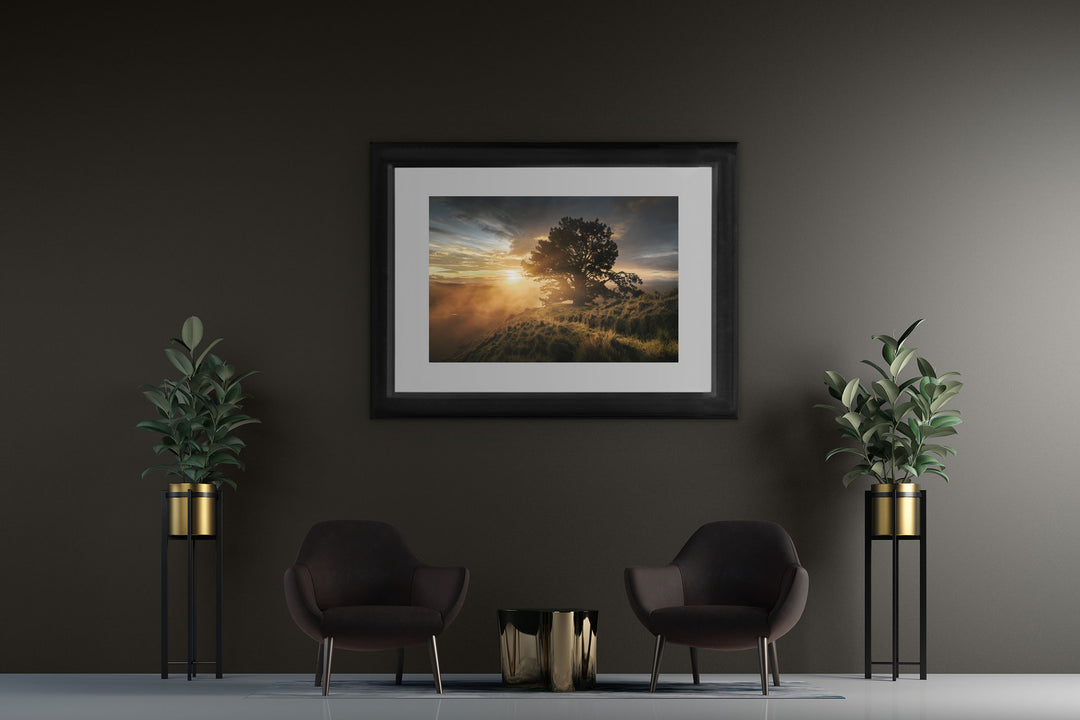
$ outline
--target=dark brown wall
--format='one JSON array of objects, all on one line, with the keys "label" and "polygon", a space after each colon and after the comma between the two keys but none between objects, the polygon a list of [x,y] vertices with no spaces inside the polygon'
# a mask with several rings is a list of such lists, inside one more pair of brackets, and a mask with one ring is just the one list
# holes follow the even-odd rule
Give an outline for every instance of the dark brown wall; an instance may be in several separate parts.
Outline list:
[{"label": "dark brown wall", "polygon": [[[851,375],[874,349],[870,336],[928,317],[914,343],[941,366],[965,371],[964,418],[951,487],[930,483],[930,670],[940,672],[1076,672],[1080,616],[1075,611],[1078,488],[1074,463],[1075,431],[1080,189],[1080,6],[1073,3],[731,3],[709,2],[374,3],[337,11],[87,9],[7,18],[0,47],[0,241],[0,335],[3,585],[0,601],[0,672],[155,672],[158,648],[158,505],[162,479],[140,480],[152,437],[132,427],[149,412],[136,387],[170,372],[161,351],[187,314],[200,314],[230,360],[262,373],[249,383],[262,425],[249,429],[248,471],[227,503],[226,659],[230,672],[308,671],[315,647],[286,616],[280,581],[308,525],[330,517],[378,518],[397,524],[425,560],[470,565],[474,580],[465,610],[441,643],[445,671],[496,671],[495,608],[518,605],[584,605],[601,609],[601,671],[646,671],[652,643],[630,613],[622,590],[622,567],[666,562],[698,524],[720,518],[772,518],[790,529],[812,578],[806,617],[781,645],[786,671],[854,672],[861,663],[862,493],[840,487],[841,468],[821,461],[835,440],[829,421],[812,411],[826,366]],[[375,140],[688,140],[740,140],[740,417],[737,421],[467,420],[372,421],[368,417],[368,142]],[[390,670],[392,657],[341,654],[340,671]],[[705,671],[751,670],[753,653],[704,656]],[[671,653],[666,668],[688,670],[684,653]],[[425,670],[423,652],[415,652],[408,669]]]}]

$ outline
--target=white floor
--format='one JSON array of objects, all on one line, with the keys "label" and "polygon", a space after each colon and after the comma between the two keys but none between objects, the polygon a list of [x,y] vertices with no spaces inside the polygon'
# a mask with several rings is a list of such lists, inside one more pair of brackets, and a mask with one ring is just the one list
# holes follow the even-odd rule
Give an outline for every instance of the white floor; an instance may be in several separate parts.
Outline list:
[{"label": "white floor", "polygon": [[[512,718],[516,720],[578,718],[594,720],[642,720],[706,718],[765,720],[772,718],[889,720],[926,719],[992,720],[998,718],[1080,718],[1080,675],[932,675],[925,682],[908,676],[894,682],[882,675],[868,681],[860,675],[790,675],[789,680],[804,680],[845,699],[771,699],[763,697],[724,700],[603,698],[531,692],[520,699],[492,698],[454,698],[450,693],[425,699],[321,699],[314,687],[311,698],[248,698],[279,681],[311,678],[297,675],[231,675],[219,680],[204,676],[188,682],[183,675],[164,680],[155,675],[50,675],[0,674],[0,717],[4,720],[60,720],[66,718],[114,720],[151,720],[235,718],[241,720],[348,720],[361,718],[442,720]],[[707,676],[704,680],[754,679],[749,676]],[[363,676],[341,676],[354,681]],[[687,680],[671,675],[671,681]]]}]

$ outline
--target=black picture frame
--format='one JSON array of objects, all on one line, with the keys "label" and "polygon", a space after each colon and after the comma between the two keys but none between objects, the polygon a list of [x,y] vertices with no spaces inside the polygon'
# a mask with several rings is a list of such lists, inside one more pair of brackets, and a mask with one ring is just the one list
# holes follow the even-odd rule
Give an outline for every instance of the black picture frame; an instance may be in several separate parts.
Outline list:
[{"label": "black picture frame", "polygon": [[[545,143],[466,143],[376,142],[370,146],[372,194],[371,217],[371,417],[574,417],[737,418],[736,273],[737,207],[736,166],[737,142]],[[396,257],[395,214],[396,177],[405,168],[709,168],[711,204],[710,237],[692,240],[710,245],[711,273],[709,334],[703,343],[711,357],[707,358],[710,387],[690,392],[637,392],[630,388],[626,392],[444,391],[439,390],[403,391],[395,383],[397,320],[395,309],[395,278],[401,258]]]}]

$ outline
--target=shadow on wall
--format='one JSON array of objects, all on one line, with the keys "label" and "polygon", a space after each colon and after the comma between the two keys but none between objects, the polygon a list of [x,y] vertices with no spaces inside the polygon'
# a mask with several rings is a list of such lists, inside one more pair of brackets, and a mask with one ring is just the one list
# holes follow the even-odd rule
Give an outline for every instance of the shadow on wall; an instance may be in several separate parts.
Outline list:
[{"label": "shadow on wall", "polygon": [[[859,611],[862,525],[861,503],[852,499],[860,491],[842,486],[842,463],[835,459],[828,464],[824,460],[826,452],[836,444],[835,424],[829,414],[812,406],[822,398],[818,393],[807,392],[802,394],[786,395],[767,410],[753,432],[754,446],[769,449],[758,460],[761,476],[773,479],[773,492],[770,497],[771,516],[778,518],[795,542],[800,558],[810,575],[810,590],[806,614],[828,611],[844,617]],[[812,665],[814,659],[808,649],[822,642],[851,642],[852,666],[832,670],[854,671],[859,658],[858,642],[860,622],[848,627],[817,623],[803,623],[803,633],[822,626],[828,632],[797,644],[808,650],[800,655],[787,655],[787,661],[797,665]]]}]

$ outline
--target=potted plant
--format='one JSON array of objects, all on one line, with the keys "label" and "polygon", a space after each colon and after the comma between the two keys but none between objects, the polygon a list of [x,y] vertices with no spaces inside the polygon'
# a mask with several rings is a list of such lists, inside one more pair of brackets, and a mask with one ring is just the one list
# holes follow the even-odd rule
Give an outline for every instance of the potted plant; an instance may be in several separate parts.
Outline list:
[{"label": "potted plant", "polygon": [[[842,454],[856,455],[859,461],[842,477],[845,487],[864,476],[872,481],[872,536],[892,536],[892,502],[897,500],[898,536],[917,536],[921,531],[918,521],[919,478],[930,474],[949,480],[943,461],[955,452],[954,448],[940,443],[941,438],[956,434],[956,426],[961,424],[960,411],[946,407],[958,394],[963,385],[955,372],[938,373],[927,359],[916,355],[916,348],[905,347],[905,341],[924,320],[913,322],[897,339],[885,334],[871,336],[880,342],[884,367],[868,359],[861,361],[875,370],[881,377],[865,386],[860,378],[846,379],[837,372],[825,371],[824,380],[829,393],[839,404],[814,405],[834,412],[840,434],[851,442],[827,452],[826,460]],[[917,373],[905,380],[901,379],[903,372],[917,367]]]},{"label": "potted plant", "polygon": [[182,325],[180,337],[170,340],[176,347],[165,348],[166,357],[181,374],[178,379],[164,379],[159,386],[142,385],[143,394],[156,409],[158,418],[138,423],[136,427],[149,430],[161,436],[154,448],[155,454],[171,456],[171,462],[154,465],[143,471],[142,477],[158,469],[178,480],[169,484],[169,535],[188,535],[188,494],[193,511],[191,535],[214,535],[217,492],[224,483],[236,488],[236,481],[225,474],[225,468],[245,469],[238,456],[246,444],[233,434],[239,427],[260,421],[243,413],[242,403],[251,396],[243,394],[242,382],[256,371],[238,374],[236,369],[211,352],[222,338],[215,339],[196,355],[204,333],[203,322],[196,316],[191,316]]}]

